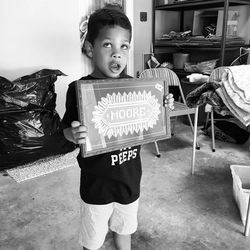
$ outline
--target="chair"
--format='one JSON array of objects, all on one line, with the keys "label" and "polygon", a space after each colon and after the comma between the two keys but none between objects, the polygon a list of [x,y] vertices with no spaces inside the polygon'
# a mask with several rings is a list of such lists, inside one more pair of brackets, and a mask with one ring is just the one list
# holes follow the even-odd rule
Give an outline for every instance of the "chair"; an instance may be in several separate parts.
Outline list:
[{"label": "chair", "polygon": [[[168,86],[175,86],[179,88],[181,96],[183,102],[175,101],[174,106],[174,110],[170,111],[169,116],[176,119],[176,118],[180,116],[187,115],[193,134],[193,147],[192,152],[191,171],[192,175],[194,172],[195,158],[196,148],[199,149],[199,145],[197,143],[197,135],[198,113],[198,106],[195,108],[189,108],[186,103],[185,97],[183,93],[181,85],[178,77],[175,72],[167,68],[154,68],[150,69],[146,69],[141,72],[139,77],[142,78],[157,78],[164,79]],[[160,154],[158,146],[157,141],[155,141],[155,147],[157,152],[157,156],[160,157]],[[194,126],[190,115],[190,114],[194,114]],[[176,123],[174,122],[173,126]]]},{"label": "chair", "polygon": [[[215,147],[215,140],[214,123],[214,109],[211,105],[207,105],[208,108],[206,108],[210,110],[206,111],[207,112],[207,116],[205,126],[206,128],[209,120],[211,121],[211,128],[212,146],[212,152],[215,152],[216,148]],[[217,82],[221,81],[222,75],[224,71],[225,67],[221,67],[215,68],[212,72],[209,77],[209,81],[211,82],[213,81],[217,81]],[[209,117],[210,115],[210,119]]]}]

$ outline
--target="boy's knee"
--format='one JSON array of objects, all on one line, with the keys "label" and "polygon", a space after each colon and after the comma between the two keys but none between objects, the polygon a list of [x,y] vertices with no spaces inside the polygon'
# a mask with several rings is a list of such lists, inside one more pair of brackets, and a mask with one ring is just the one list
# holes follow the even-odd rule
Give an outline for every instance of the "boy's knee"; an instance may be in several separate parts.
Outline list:
[{"label": "boy's knee", "polygon": [[114,232],[113,233],[114,241],[116,249],[117,250],[131,250],[131,236],[130,234],[124,235],[118,234]]},{"label": "boy's knee", "polygon": [[[83,250],[93,250],[88,248],[87,248],[83,247]],[[94,249],[96,250],[100,249],[98,248],[99,249]]]}]

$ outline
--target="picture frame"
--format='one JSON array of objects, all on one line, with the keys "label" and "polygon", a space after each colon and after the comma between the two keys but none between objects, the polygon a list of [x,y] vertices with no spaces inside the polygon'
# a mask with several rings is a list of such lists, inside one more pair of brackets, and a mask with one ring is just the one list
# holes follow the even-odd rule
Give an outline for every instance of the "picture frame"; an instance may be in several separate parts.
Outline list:
[{"label": "picture frame", "polygon": [[117,150],[122,148],[135,146],[169,138],[171,137],[170,128],[170,122],[169,111],[164,105],[164,99],[168,92],[168,89],[163,79],[138,79],[131,78],[127,79],[83,80],[76,81],[76,91],[79,119],[81,123],[87,127],[87,134],[86,143],[81,145],[82,157],[87,157]]}]

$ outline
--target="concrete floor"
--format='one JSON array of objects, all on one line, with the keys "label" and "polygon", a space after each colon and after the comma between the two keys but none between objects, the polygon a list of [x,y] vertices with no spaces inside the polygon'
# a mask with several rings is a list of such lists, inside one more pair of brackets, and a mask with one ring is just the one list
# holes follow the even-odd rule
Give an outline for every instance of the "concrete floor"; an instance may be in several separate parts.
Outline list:
[{"label": "concrete floor", "polygon": [[[183,249],[187,250],[200,249],[220,250],[228,249],[237,250],[250,249],[250,238],[243,235],[244,229],[237,206],[232,196],[232,179],[229,165],[234,164],[250,165],[250,157],[249,143],[238,145],[216,141],[217,150],[213,154],[210,147],[212,141],[199,131],[199,141],[202,147],[197,153],[195,175],[190,175],[191,147],[192,135],[188,126],[179,123],[176,129],[176,136],[169,140],[158,142],[162,154],[160,159],[154,156],[155,150],[153,144],[143,145],[142,150],[143,173],[140,204],[138,219],[139,223],[138,231],[132,236],[133,250],[154,250]],[[76,166],[62,170],[18,184],[2,171],[0,177],[0,250],[7,250],[73,250],[82,249],[78,244],[79,192],[79,170]],[[102,250],[113,250],[111,233],[109,233]]]}]

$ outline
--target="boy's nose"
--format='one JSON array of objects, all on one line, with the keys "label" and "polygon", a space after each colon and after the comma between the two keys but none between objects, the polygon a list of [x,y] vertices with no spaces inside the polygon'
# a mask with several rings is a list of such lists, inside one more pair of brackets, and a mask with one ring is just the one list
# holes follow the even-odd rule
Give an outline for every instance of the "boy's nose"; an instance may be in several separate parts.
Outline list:
[{"label": "boy's nose", "polygon": [[116,52],[115,51],[112,55],[112,58],[118,59],[122,57],[121,56],[120,53]]}]

